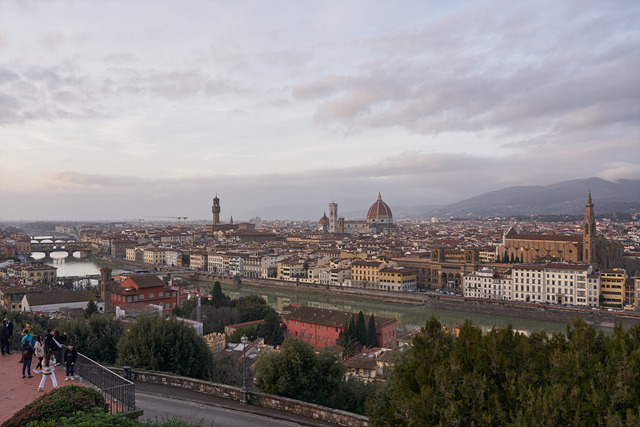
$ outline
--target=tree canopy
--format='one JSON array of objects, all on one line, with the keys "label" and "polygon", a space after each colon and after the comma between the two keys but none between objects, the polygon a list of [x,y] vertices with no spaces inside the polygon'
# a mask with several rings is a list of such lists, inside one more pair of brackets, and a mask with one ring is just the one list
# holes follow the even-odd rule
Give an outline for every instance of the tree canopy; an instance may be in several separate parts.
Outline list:
[{"label": "tree canopy", "polygon": [[336,354],[328,351],[324,351],[317,355],[310,343],[295,339],[284,340],[281,352],[273,352],[259,356],[255,366],[256,380],[256,386],[264,392],[306,401],[323,405],[327,405],[334,400],[335,394],[338,390],[344,373],[344,369]]},{"label": "tree canopy", "polygon": [[401,352],[390,377],[388,392],[380,398],[368,400],[367,411],[374,425],[604,425],[640,425],[640,324],[626,332],[617,324],[613,336],[608,337],[578,319],[568,326],[566,334],[555,334],[550,337],[545,332],[537,332],[528,337],[509,328],[491,331],[485,335],[468,321],[461,326],[457,338],[445,331],[437,320],[433,317],[414,339],[412,346]]},{"label": "tree canopy", "polygon": [[211,366],[212,354],[204,339],[196,333],[195,329],[189,325],[173,318],[165,318],[157,316],[143,316],[136,321],[128,332],[123,336],[118,345],[119,351],[118,363],[122,365],[129,365],[136,368],[157,371],[162,371],[195,378],[205,379],[209,377],[209,370]]}]

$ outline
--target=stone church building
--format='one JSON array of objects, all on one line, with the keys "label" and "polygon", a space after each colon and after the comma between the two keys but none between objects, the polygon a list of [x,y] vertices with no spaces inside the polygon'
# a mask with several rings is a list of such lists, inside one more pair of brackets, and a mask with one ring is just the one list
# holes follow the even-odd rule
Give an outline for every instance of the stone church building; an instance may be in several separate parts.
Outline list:
[{"label": "stone church building", "polygon": [[611,242],[602,236],[597,236],[597,231],[592,199],[589,192],[582,229],[582,234],[570,235],[540,234],[520,234],[513,228],[509,229],[503,238],[503,243],[498,250],[498,260],[502,261],[506,257],[509,263],[513,259],[521,263],[538,263],[554,261],[562,261],[572,263],[582,263],[595,265],[603,269],[610,269],[615,261],[621,260],[623,255],[623,246],[617,242]]}]

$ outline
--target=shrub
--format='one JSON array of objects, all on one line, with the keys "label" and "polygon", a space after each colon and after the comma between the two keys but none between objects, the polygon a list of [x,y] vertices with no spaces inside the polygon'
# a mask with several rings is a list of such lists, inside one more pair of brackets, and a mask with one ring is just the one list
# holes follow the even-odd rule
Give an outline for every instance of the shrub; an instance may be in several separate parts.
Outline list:
[{"label": "shrub", "polygon": [[50,420],[55,420],[73,414],[78,411],[91,412],[95,409],[106,411],[108,407],[103,396],[98,392],[90,388],[80,386],[72,385],[56,389],[39,397],[14,414],[11,418],[3,423],[1,427],[16,427],[23,426],[31,421]]},{"label": "shrub", "polygon": [[73,426],[92,427],[107,427],[111,426],[128,427],[134,427],[140,424],[121,415],[115,414],[109,414],[97,409],[90,413],[78,412],[70,416],[57,419],[49,420],[32,421],[27,424],[27,427],[69,427]]},{"label": "shrub", "polygon": [[183,421],[176,417],[169,419],[139,421],[129,419],[122,415],[116,414],[108,414],[99,410],[96,410],[90,413],[78,412],[68,417],[63,417],[56,420],[40,421],[33,421],[28,423],[26,427],[195,427],[203,425],[201,424],[193,424]]}]

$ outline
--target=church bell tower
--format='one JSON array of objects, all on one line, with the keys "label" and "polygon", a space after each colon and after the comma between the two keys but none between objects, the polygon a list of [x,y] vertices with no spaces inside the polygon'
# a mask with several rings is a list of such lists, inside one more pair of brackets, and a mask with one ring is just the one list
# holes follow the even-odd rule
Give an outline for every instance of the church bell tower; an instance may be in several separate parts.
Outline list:
[{"label": "church bell tower", "polygon": [[583,263],[594,264],[596,263],[596,245],[597,238],[595,217],[593,208],[594,206],[591,195],[589,191],[585,215],[583,223]]}]

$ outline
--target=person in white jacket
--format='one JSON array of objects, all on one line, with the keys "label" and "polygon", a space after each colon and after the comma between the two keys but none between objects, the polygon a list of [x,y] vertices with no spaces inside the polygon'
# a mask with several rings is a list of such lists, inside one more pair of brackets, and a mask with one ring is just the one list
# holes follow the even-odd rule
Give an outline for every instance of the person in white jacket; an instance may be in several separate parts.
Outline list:
[{"label": "person in white jacket", "polygon": [[45,356],[43,363],[42,371],[43,375],[42,379],[36,391],[42,391],[46,381],[46,377],[51,377],[54,389],[58,387],[57,381],[55,375],[55,359],[48,355]]},{"label": "person in white jacket", "polygon": [[42,368],[42,364],[45,353],[45,350],[42,338],[39,334],[36,339],[36,344],[35,342],[34,349],[35,355],[38,359],[39,360],[38,364],[33,371],[35,373],[39,373]]}]

